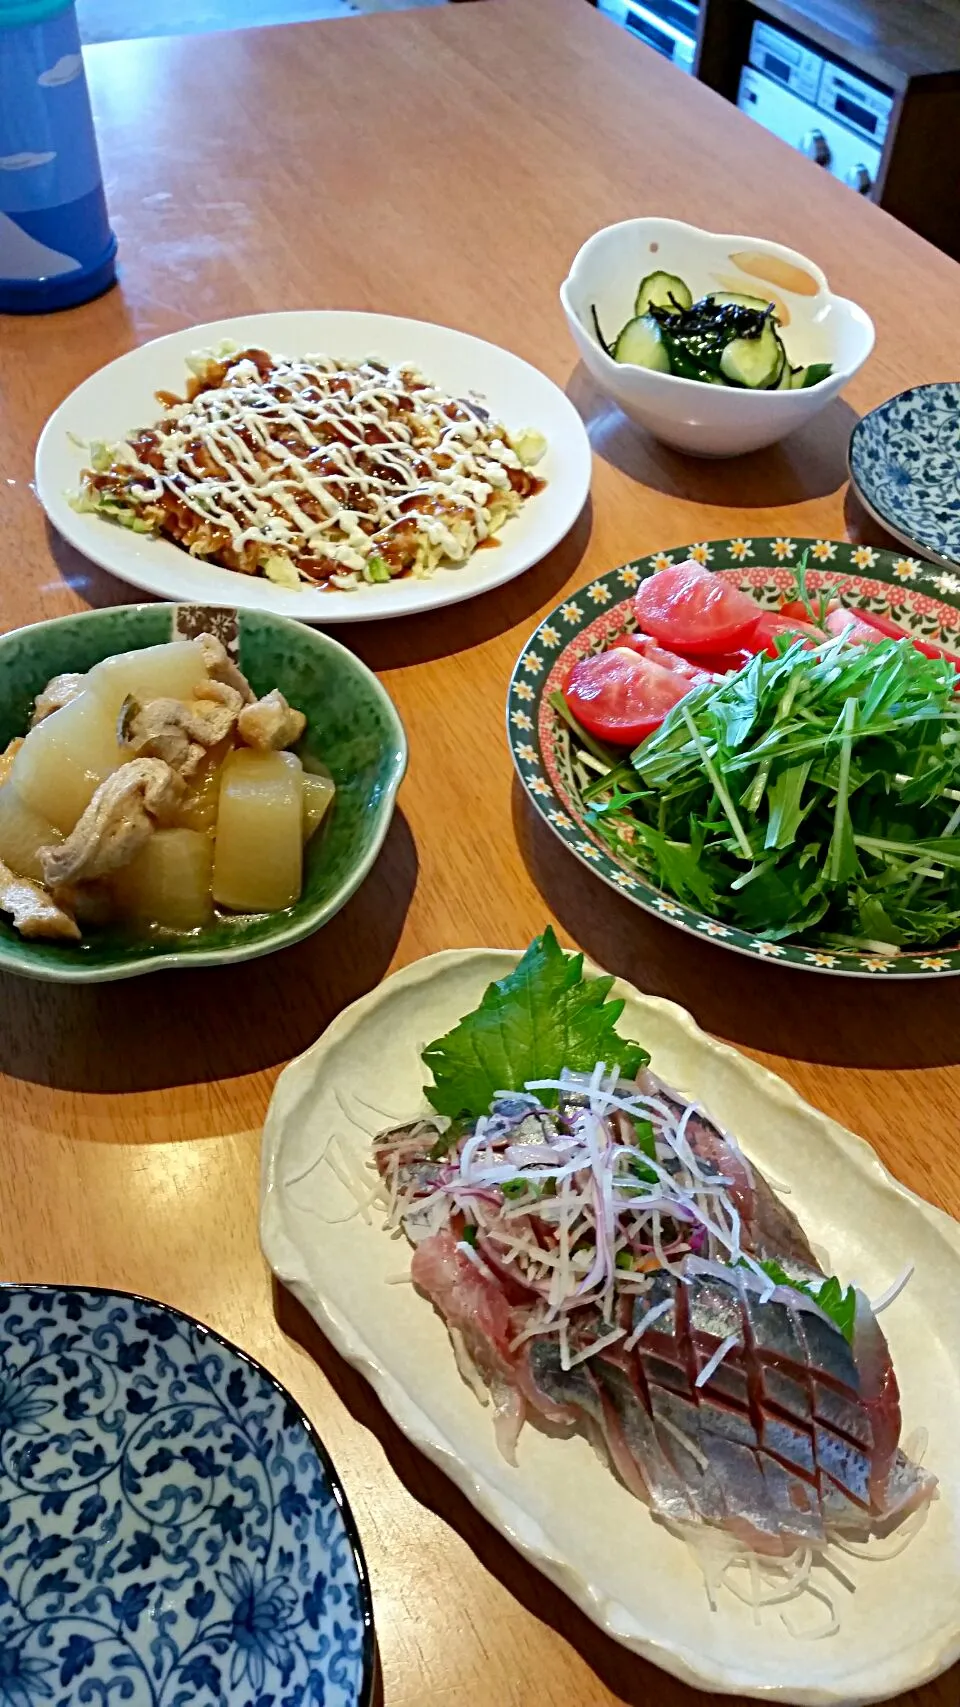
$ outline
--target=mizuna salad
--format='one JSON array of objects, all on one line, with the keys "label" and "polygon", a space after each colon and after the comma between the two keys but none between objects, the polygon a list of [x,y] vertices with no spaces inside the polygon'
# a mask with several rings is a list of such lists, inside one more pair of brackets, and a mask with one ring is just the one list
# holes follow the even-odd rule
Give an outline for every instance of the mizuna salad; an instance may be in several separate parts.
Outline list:
[{"label": "mizuna salad", "polygon": [[931,947],[960,932],[960,660],[932,643],[915,639],[889,619],[846,608],[831,592],[809,595],[802,567],[794,596],[777,611],[765,611],[726,578],[688,561],[644,580],[633,603],[637,628],[612,640],[604,651],[576,662],[551,704],[571,730],[573,764],[588,825],[623,867],[638,870],[677,899],[754,936],[894,954],[907,946]]},{"label": "mizuna salad", "polygon": [[402,1228],[413,1245],[412,1280],[443,1316],[462,1375],[493,1408],[498,1441],[512,1463],[525,1418],[591,1432],[624,1485],[688,1539],[715,1532],[730,1540],[729,1558],[759,1555],[797,1586],[829,1543],[851,1548],[926,1509],[937,1482],[901,1450],[900,1393],[878,1314],[896,1297],[907,1275],[872,1303],[856,1285],[825,1273],[799,1223],[735,1141],[702,1108],[655,1076],[644,1048],[616,1033],[624,1002],[608,1000],[612,978],[583,979],[582,956],[566,956],[549,930],[532,944],[514,972],[488,988],[478,1009],[423,1052],[435,1083],[425,1091],[434,1112],[374,1140],[389,1228]]}]

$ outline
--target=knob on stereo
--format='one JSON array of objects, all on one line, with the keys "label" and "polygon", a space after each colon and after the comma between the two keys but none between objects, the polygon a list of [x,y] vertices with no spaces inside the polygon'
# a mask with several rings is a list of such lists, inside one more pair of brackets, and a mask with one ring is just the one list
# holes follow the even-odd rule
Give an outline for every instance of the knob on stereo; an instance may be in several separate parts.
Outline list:
[{"label": "knob on stereo", "polygon": [[821,130],[811,130],[804,135],[800,142],[800,150],[820,166],[828,167],[831,160],[831,151],[826,138]]},{"label": "knob on stereo", "polygon": [[861,194],[868,194],[872,187],[872,179],[868,169],[864,164],[859,163],[848,170],[845,174],[845,182]]}]

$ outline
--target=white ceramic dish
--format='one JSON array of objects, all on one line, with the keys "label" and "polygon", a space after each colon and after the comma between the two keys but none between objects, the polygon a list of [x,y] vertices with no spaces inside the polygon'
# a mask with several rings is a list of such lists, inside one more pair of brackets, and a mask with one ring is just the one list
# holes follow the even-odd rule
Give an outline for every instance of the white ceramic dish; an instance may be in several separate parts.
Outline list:
[{"label": "white ceramic dish", "polygon": [[699,1568],[688,1552],[617,1482],[583,1438],[556,1439],[529,1427],[520,1439],[518,1470],[507,1465],[497,1451],[490,1416],[459,1376],[441,1319],[409,1284],[390,1284],[410,1266],[407,1241],[385,1235],[374,1213],[367,1222],[323,1154],[331,1131],[355,1165],[369,1156],[370,1136],[391,1118],[410,1118],[423,1107],[420,1049],[476,1005],[486,985],[516,965],[515,951],[472,950],[439,954],[409,966],[342,1013],[319,1041],[281,1074],[268,1112],[263,1143],[261,1229],[263,1248],[275,1272],[304,1302],[338,1350],[369,1379],[394,1421],[460,1488],[490,1522],[611,1636],[684,1681],[708,1690],[812,1707],[853,1707],[887,1698],[943,1672],[960,1655],[960,1467],[955,1442],[960,1402],[960,1226],[894,1181],[865,1143],[809,1106],[773,1074],[702,1032],[683,1009],[618,982],[614,991],[628,1002],[620,1027],[649,1046],[656,1071],[704,1104],[772,1177],[792,1187],[790,1202],[816,1246],[825,1247],[836,1270],[877,1295],[909,1260],[916,1276],[884,1320],[900,1381],[906,1433],[922,1423],[931,1431],[926,1462],[940,1478],[940,1493],[925,1527],[902,1556],[885,1562],[841,1559],[857,1592],[838,1591],[841,1631],[822,1642],[791,1639],[773,1608],[756,1627],[750,1611],[729,1595],[710,1613]]},{"label": "white ceramic dish", "polygon": [[[714,233],[674,220],[642,217],[597,231],[581,248],[559,293],[571,333],[591,377],[633,420],[671,447],[699,456],[734,456],[769,445],[808,422],[835,397],[868,358],[875,338],[872,320],[858,305],[831,292],[822,271],[806,257],[777,243],[755,237]],[[785,345],[793,365],[832,361],[835,372],[815,387],[801,391],[751,391],[683,379],[614,361],[599,344],[592,323],[592,304],[609,339],[630,319],[640,278],[659,268],[681,276],[697,298],[715,289],[771,296],[778,303]]]},{"label": "white ceramic dish", "polygon": [[[43,429],[36,454],[36,489],[50,520],[72,545],[119,578],[162,597],[186,603],[227,604],[325,624],[417,613],[463,600],[505,584],[541,560],[569,531],[587,498],[591,475],[591,448],[577,412],[556,385],[516,355],[459,331],[423,322],[374,314],[333,311],[292,311],[216,321],[179,331],[127,353],[91,376],[62,403]],[[186,378],[185,357],[227,339],[292,356],[323,352],[346,358],[408,359],[445,390],[480,393],[511,429],[535,425],[548,439],[548,450],[538,470],[548,484],[504,529],[498,549],[478,551],[463,569],[442,569],[429,579],[410,578],[347,592],[288,589],[200,561],[169,541],[135,533],[93,514],[77,514],[68,503],[86,460],[83,444],[91,440],[113,441],[158,417],[157,388],[180,392]]]}]

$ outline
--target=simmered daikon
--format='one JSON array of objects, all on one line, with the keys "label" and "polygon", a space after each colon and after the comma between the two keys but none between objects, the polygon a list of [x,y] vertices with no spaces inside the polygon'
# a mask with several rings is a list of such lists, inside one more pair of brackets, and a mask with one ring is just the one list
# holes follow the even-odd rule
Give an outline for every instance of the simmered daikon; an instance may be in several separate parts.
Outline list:
[{"label": "simmered daikon", "polygon": [[104,659],[89,672],[89,685],[113,717],[117,717],[125,700],[130,697],[142,704],[158,698],[189,699],[195,687],[208,676],[202,650],[196,641],[176,641],[152,647],[120,654]]},{"label": "simmered daikon", "polygon": [[335,793],[335,786],[332,779],[318,774],[305,773],[303,777],[303,824],[304,840],[308,841],[317,829],[332,801]]},{"label": "simmered daikon", "polygon": [[213,923],[217,905],[234,912],[263,913],[288,909],[301,895],[305,843],[317,831],[335,791],[327,773],[304,776],[302,761],[287,749],[304,733],[305,717],[272,688],[259,698],[218,637],[206,633],[197,641],[177,641],[105,658],[86,672],[60,671],[34,699],[34,725],[0,751],[0,870],[11,875],[0,904],[26,936],[39,919],[45,935],[74,942],[91,927],[143,933],[151,927],[186,935]]},{"label": "simmered daikon", "polygon": [[130,863],[116,874],[112,881],[117,916],[141,923],[151,923],[180,932],[190,931],[210,921],[213,912],[211,886],[214,845],[208,835],[192,829],[161,829],[156,831]]},{"label": "simmered daikon", "polygon": [[114,729],[116,720],[94,693],[85,692],[30,730],[14,762],[10,777],[23,801],[67,835],[74,827],[101,782],[123,761]]},{"label": "simmered daikon", "polygon": [[209,832],[216,827],[222,767],[230,747],[226,742],[210,751],[190,781],[189,791],[185,800],[178,810],[176,816],[177,825],[194,830]]},{"label": "simmered daikon", "polygon": [[0,787],[0,859],[13,871],[32,880],[42,881],[43,873],[38,856],[39,847],[60,843],[64,836],[51,822],[25,803],[11,782]]},{"label": "simmered daikon", "polygon": [[213,877],[213,895],[216,902],[235,911],[252,912],[282,910],[299,899],[302,881],[303,817],[303,773],[300,761],[294,754],[237,749],[229,755],[222,770]]},{"label": "simmered daikon", "polygon": [[24,744],[23,737],[16,737],[8,743],[7,747],[0,754],[0,785],[6,783],[11,774],[13,765],[17,754]]}]

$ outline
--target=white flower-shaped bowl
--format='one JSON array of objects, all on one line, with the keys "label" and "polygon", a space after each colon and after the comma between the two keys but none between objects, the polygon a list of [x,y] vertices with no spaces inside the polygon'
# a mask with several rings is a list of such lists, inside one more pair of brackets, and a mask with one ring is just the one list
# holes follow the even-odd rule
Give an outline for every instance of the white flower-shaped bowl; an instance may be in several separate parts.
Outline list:
[{"label": "white flower-shaped bowl", "polygon": [[[775,242],[743,235],[713,233],[676,220],[641,217],[604,228],[583,244],[559,293],[571,333],[589,374],[632,420],[672,448],[703,457],[735,456],[770,445],[811,420],[840,392],[868,358],[876,336],[871,318],[855,303],[832,292],[822,271],[808,258]],[[834,372],[815,386],[797,391],[755,391],[706,383],[616,362],[600,344],[593,321],[594,306],[605,337],[610,341],[631,316],[640,279],[657,269],[677,274],[687,283],[695,300],[711,291],[734,291],[766,297],[776,303],[784,343],[793,366],[830,361]]]}]

